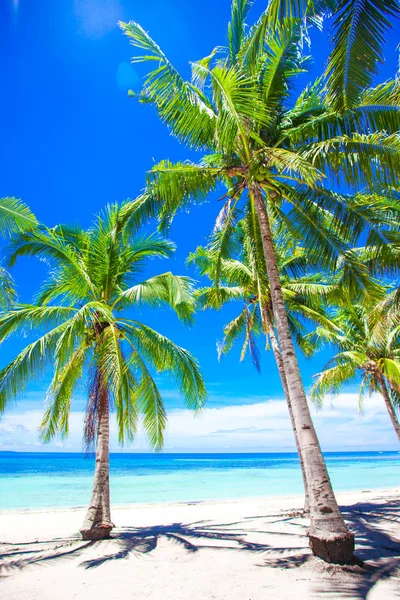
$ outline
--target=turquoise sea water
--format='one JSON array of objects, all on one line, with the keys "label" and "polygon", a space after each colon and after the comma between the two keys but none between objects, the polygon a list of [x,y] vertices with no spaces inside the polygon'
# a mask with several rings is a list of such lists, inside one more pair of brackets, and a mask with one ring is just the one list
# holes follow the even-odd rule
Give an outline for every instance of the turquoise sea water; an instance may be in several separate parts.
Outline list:
[{"label": "turquoise sea water", "polygon": [[[297,494],[302,492],[302,483],[298,460],[295,454],[289,453],[255,454],[111,454],[111,495],[113,505],[141,502],[175,502]],[[86,505],[90,496],[95,459],[78,454],[54,453],[0,453],[0,509],[36,509],[48,507],[73,507]],[[371,452],[367,453],[329,453],[325,454],[330,475],[335,489],[339,491],[364,489],[392,488],[400,485],[400,452]]]}]

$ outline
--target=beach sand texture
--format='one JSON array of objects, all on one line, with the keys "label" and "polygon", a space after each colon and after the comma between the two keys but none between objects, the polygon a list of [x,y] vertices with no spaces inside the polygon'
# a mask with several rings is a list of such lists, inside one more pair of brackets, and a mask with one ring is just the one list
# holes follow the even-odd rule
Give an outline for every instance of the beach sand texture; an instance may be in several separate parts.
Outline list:
[{"label": "beach sand texture", "polygon": [[112,509],[115,526],[112,540],[94,543],[82,542],[77,532],[84,516],[84,509],[59,510],[31,512],[4,512],[0,514],[0,596],[2,600],[70,600],[74,599],[125,600],[132,598],[140,600],[261,600],[271,599],[310,600],[321,598],[331,599],[400,600],[400,490],[338,494],[345,517],[356,534],[357,555],[365,565],[342,568],[326,564],[310,555],[305,534],[308,520],[295,515],[295,511],[301,507],[301,497],[285,497],[235,501],[119,507]]}]

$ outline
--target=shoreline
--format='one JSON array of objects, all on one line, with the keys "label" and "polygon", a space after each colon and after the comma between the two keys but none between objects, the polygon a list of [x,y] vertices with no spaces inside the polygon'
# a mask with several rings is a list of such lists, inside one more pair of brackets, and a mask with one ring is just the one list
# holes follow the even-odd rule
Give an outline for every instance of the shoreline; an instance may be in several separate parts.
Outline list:
[{"label": "shoreline", "polygon": [[[276,501],[286,501],[291,502],[301,507],[304,498],[304,494],[275,494],[271,495],[246,496],[204,500],[191,500],[160,502],[159,501],[149,502],[138,502],[124,503],[120,504],[111,502],[111,510],[123,510],[152,508],[157,509],[168,508],[178,506],[201,506],[205,505],[210,506],[224,504],[232,504],[257,503],[263,501],[267,503],[273,503]],[[86,509],[87,505],[80,505],[76,506],[68,506],[31,508],[21,509],[17,508],[13,509],[0,509],[0,517],[10,515],[52,513],[73,512],[78,512]],[[340,498],[343,496],[353,496],[369,494],[372,496],[386,494],[393,496],[400,495],[400,485],[395,487],[385,488],[357,489],[334,491],[340,505],[341,503]]]}]

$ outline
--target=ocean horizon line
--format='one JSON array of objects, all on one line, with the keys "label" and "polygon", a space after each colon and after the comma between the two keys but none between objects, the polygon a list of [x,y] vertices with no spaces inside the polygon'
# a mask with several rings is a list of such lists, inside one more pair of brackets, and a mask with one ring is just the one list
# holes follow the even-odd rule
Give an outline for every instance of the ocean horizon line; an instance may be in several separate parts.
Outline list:
[{"label": "ocean horizon line", "polygon": [[[127,456],[131,455],[142,456],[171,456],[186,455],[193,456],[240,455],[258,455],[262,454],[273,455],[289,455],[298,456],[297,450],[285,451],[256,451],[252,450],[246,451],[240,451],[209,451],[205,452],[199,451],[164,451],[160,452],[152,451],[145,452],[139,451],[134,451],[110,452],[110,457],[115,456]],[[59,450],[40,451],[10,450],[0,450],[0,455],[9,454],[49,455],[74,455],[82,457],[82,455],[90,457],[95,454],[94,452]],[[323,455],[336,454],[400,454],[400,450],[322,450]]]}]

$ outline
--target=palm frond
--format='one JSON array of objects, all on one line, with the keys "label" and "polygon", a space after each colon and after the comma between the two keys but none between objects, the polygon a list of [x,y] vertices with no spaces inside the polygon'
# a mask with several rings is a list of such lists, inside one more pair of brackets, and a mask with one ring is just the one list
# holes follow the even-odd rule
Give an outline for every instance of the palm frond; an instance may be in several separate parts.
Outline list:
[{"label": "palm frond", "polygon": [[377,362],[380,369],[387,379],[392,387],[396,387],[400,390],[400,360],[388,357],[381,357]]},{"label": "palm frond", "polygon": [[17,293],[15,287],[15,283],[11,275],[7,270],[0,266],[0,307],[7,309],[16,302],[17,298]]},{"label": "palm frond", "polygon": [[246,329],[246,316],[245,309],[243,309],[240,314],[229,322],[224,328],[224,337],[222,341],[217,343],[217,347],[218,359],[220,360],[223,355],[228,353],[231,349],[236,341],[245,335]]},{"label": "palm frond", "polygon": [[230,64],[235,64],[242,45],[245,33],[245,28],[246,24],[245,21],[252,4],[252,0],[232,0],[231,9],[231,19],[228,25],[229,56]]},{"label": "palm frond", "polygon": [[64,438],[69,434],[69,420],[71,401],[73,393],[77,385],[83,374],[83,367],[86,355],[87,346],[85,342],[82,342],[71,355],[70,359],[60,370],[56,372],[47,394],[47,400],[48,406],[41,422],[40,429],[41,438],[45,443],[50,442],[58,433]]},{"label": "palm frond", "polygon": [[332,50],[328,60],[326,72],[328,79],[328,91],[331,104],[337,112],[341,112],[354,106],[361,94],[363,89],[369,85],[377,72],[379,63],[384,62],[383,51],[386,33],[391,25],[389,17],[399,15],[399,6],[397,0],[370,0],[366,2],[362,0],[340,0],[334,15],[332,43]]},{"label": "palm frond", "polygon": [[259,374],[261,371],[261,359],[258,347],[254,336],[255,331],[254,322],[257,317],[257,312],[255,306],[251,312],[246,305],[244,310],[245,320],[245,338],[242,350],[241,357],[241,361],[245,359],[246,351],[248,350],[254,366]]},{"label": "palm frond", "polygon": [[304,153],[304,157],[297,153],[281,148],[272,148],[265,151],[266,162],[277,171],[280,178],[285,178],[285,176],[292,176],[309,185],[313,186],[324,177],[322,172],[317,168],[314,165],[309,158],[310,156],[313,160],[315,155]]},{"label": "palm frond", "polygon": [[198,409],[202,407],[206,398],[206,391],[203,379],[200,372],[198,363],[188,351],[175,344],[169,339],[150,328],[136,321],[132,321],[128,322],[124,320],[124,327],[133,341],[135,347],[139,353],[146,357],[155,367],[159,372],[168,372],[172,378],[176,381],[189,408]]},{"label": "palm frond", "polygon": [[43,371],[54,359],[57,340],[67,326],[67,323],[62,323],[27,346],[5,367],[0,372],[0,414],[2,414],[9,402],[16,399],[24,390],[28,381],[34,377],[39,377]]},{"label": "palm frond", "polygon": [[269,31],[267,35],[265,48],[264,52],[260,58],[260,74],[262,79],[261,92],[268,111],[273,114],[274,111],[281,111],[284,102],[290,92],[290,80],[303,71],[303,64],[306,59],[301,52],[299,43],[301,38],[302,22],[296,19],[289,19],[284,21]]},{"label": "palm frond", "polygon": [[350,136],[342,136],[312,144],[301,154],[317,168],[339,181],[345,181],[348,185],[360,187],[367,186],[371,188],[397,186],[399,171],[400,138],[398,133],[388,135],[384,132],[368,134],[354,134]]},{"label": "palm frond", "polygon": [[271,0],[268,5],[268,15],[272,27],[287,20],[298,20],[302,21],[308,18],[312,18],[318,16],[323,16],[327,14],[335,8],[336,4],[336,0]]},{"label": "palm frond", "polygon": [[150,197],[157,200],[159,208],[157,216],[161,224],[161,229],[167,229],[175,214],[179,209],[188,207],[193,202],[203,201],[209,192],[214,190],[222,174],[219,169],[212,168],[205,165],[198,165],[191,163],[172,163],[167,160],[161,162],[153,167],[148,173],[148,193]]},{"label": "palm frond", "polygon": [[3,238],[12,234],[19,233],[36,229],[38,225],[38,221],[27,205],[20,200],[14,197],[5,197],[0,199],[0,234]]},{"label": "palm frond", "polygon": [[159,390],[156,384],[139,352],[132,346],[132,351],[129,359],[129,363],[139,375],[139,383],[131,395],[131,401],[137,405],[138,409],[143,416],[143,425],[151,445],[157,451],[161,451],[164,440],[164,434],[167,422],[167,417],[165,407]]},{"label": "palm frond", "polygon": [[193,322],[194,302],[193,297],[194,281],[188,277],[172,275],[171,271],[163,274],[152,277],[125,290],[118,297],[114,305],[122,306],[143,303],[153,307],[160,306],[166,304],[172,307],[182,321],[191,323]]},{"label": "palm frond", "polygon": [[339,393],[344,383],[349,381],[355,377],[357,371],[355,365],[351,362],[344,363],[325,369],[320,373],[315,376],[315,381],[311,389],[310,396],[313,403],[319,408],[321,408],[326,395],[335,395]]},{"label": "palm frond", "polygon": [[243,288],[236,286],[213,285],[215,286],[197,288],[195,295],[198,306],[203,309],[213,308],[215,309],[219,309],[229,301],[233,301],[242,300],[244,293]]},{"label": "palm frond", "polygon": [[245,152],[248,152],[248,137],[247,133],[248,123],[254,120],[259,124],[267,124],[270,118],[261,97],[257,92],[256,79],[233,67],[217,66],[210,70],[203,66],[204,73],[209,75],[211,82],[214,102],[217,109],[216,133],[218,141],[218,148],[229,154],[236,146],[237,135],[240,138]]},{"label": "palm frond", "polygon": [[60,324],[71,317],[78,310],[72,307],[54,306],[43,306],[18,304],[0,315],[0,342],[2,342],[8,337],[18,331],[23,332],[36,328],[56,325]]},{"label": "palm frond", "polygon": [[14,237],[7,251],[9,265],[13,266],[18,258],[22,256],[37,256],[46,262],[52,267],[67,265],[74,273],[76,278],[80,278],[82,288],[87,290],[93,292],[93,285],[89,274],[81,257],[74,246],[68,238],[64,238],[61,232],[56,229],[47,231],[37,230],[19,235]]},{"label": "palm frond", "polygon": [[144,88],[139,98],[141,101],[154,103],[161,119],[169,127],[178,139],[194,148],[200,148],[213,143],[215,128],[215,115],[212,107],[203,93],[191,83],[184,80],[170,62],[160,48],[143,28],[137,23],[132,21],[128,23],[119,22],[120,27],[132,45],[145,53],[145,54],[131,58],[133,63],[156,62],[156,68],[149,73],[145,80]]}]

